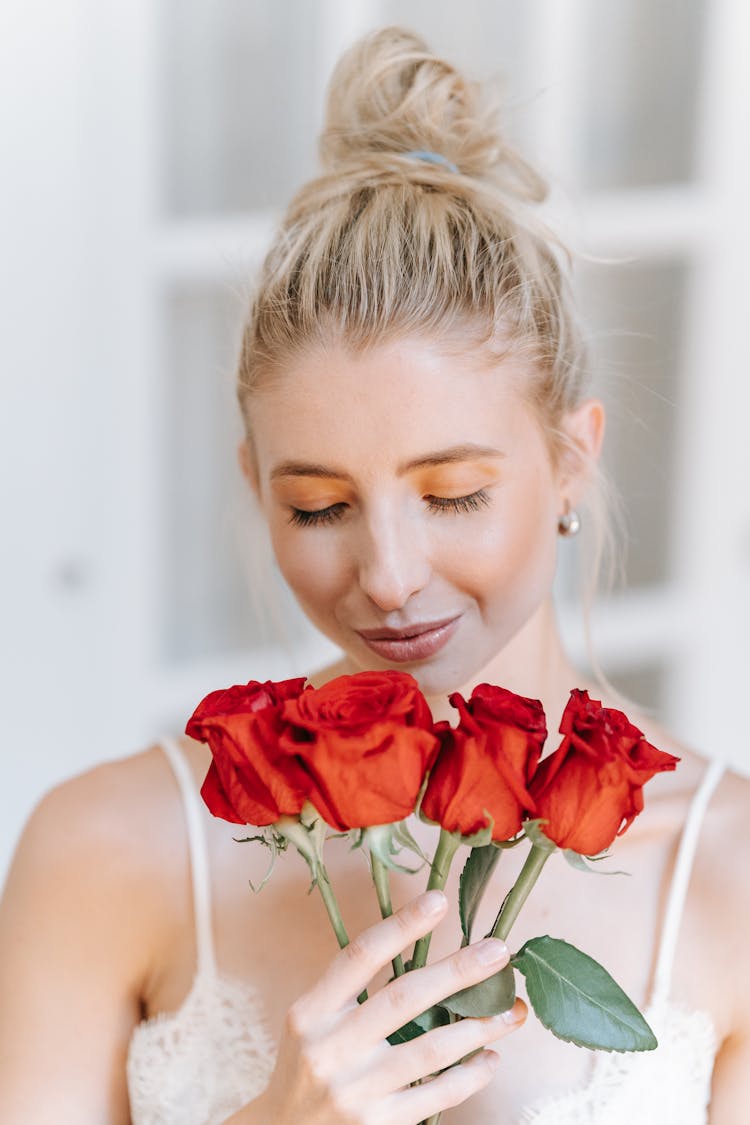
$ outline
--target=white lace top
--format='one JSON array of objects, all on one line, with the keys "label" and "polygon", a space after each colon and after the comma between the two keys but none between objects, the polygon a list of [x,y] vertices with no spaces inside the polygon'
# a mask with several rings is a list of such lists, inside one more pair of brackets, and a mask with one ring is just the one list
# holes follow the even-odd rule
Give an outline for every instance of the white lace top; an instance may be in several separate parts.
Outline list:
[{"label": "white lace top", "polygon": [[[157,1015],[137,1025],[128,1048],[127,1075],[133,1125],[219,1125],[265,1088],[274,1063],[276,1046],[268,1028],[259,995],[253,986],[226,977],[217,970],[212,934],[209,872],[202,818],[205,814],[190,770],[177,741],[167,737],[160,740],[179,784],[185,808],[191,860],[198,957],[196,974],[189,994],[176,1013]],[[518,1125],[647,1125],[705,1125],[717,1039],[709,1013],[690,1009],[670,1000],[670,978],[684,902],[704,811],[724,767],[715,761],[708,768],[692,802],[683,831],[666,908],[651,999],[645,1014],[660,1043],[656,1051],[634,1054],[591,1052],[591,1070],[585,1086],[525,1108]]]}]

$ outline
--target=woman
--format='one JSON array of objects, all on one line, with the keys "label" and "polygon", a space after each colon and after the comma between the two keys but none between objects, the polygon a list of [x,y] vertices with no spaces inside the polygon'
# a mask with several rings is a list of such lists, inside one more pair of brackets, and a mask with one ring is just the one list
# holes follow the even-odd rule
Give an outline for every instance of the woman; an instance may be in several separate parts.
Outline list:
[{"label": "woman", "polygon": [[[476,943],[460,952],[454,912],[457,870],[441,896],[415,896],[414,876],[394,877],[395,916],[379,923],[358,855],[332,845],[327,863],[354,942],[333,958],[331,933],[302,863],[285,858],[259,898],[245,891],[265,862],[201,807],[196,792],[210,762],[206,746],[183,737],[91,771],[48,794],[27,825],[9,880],[0,928],[2,1122],[151,1123],[415,1123],[447,1109],[450,1122],[535,1122],[707,1121],[708,1082],[712,1124],[739,1125],[749,1092],[750,985],[740,967],[749,912],[741,884],[750,854],[746,782],[680,747],[681,766],[651,782],[646,811],[617,845],[617,864],[633,877],[590,881],[560,863],[532,895],[513,934],[513,946],[549,929],[602,961],[651,1019],[661,1047],[644,1056],[597,1056],[560,1042],[530,1018],[519,1000],[508,1019],[466,1020],[393,1049],[385,1036],[435,1001],[498,970],[509,956],[501,942]],[[584,352],[556,246],[530,208],[545,192],[536,174],[505,145],[478,91],[410,34],[391,28],[366,38],[344,57],[334,76],[321,148],[325,172],[299,192],[268,255],[244,336],[238,393],[246,429],[240,464],[267,520],[278,564],[310,620],[343,649],[341,662],[310,677],[316,686],[343,672],[396,667],[414,674],[438,719],[452,718],[446,694],[488,681],[541,700],[551,721],[561,713],[571,686],[589,687],[571,666],[560,641],[550,599],[559,537],[574,531],[583,501],[596,510],[596,463],[604,427],[602,405],[583,393]],[[434,928],[431,965],[381,989],[392,957]],[[484,932],[515,873],[513,852],[497,869],[476,929]],[[473,1057],[421,1086],[409,1084],[478,1050]],[[652,742],[672,751],[665,735],[634,715]],[[432,850],[435,829],[417,821],[413,832]],[[366,984],[372,996],[359,1008],[354,999]]]}]

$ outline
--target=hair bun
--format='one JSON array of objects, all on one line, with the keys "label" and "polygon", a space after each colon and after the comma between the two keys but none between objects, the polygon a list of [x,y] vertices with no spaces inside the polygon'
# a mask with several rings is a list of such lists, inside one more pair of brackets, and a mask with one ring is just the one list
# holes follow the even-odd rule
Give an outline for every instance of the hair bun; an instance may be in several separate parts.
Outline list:
[{"label": "hair bun", "polygon": [[377,30],[357,41],[340,59],[333,72],[328,87],[325,121],[318,147],[325,172],[385,155],[396,156],[415,150],[430,150],[456,165],[462,175],[490,181],[503,191],[521,200],[540,201],[548,194],[545,182],[503,139],[498,123],[498,104],[480,83],[466,79],[453,65],[431,52],[421,36],[397,26]]}]

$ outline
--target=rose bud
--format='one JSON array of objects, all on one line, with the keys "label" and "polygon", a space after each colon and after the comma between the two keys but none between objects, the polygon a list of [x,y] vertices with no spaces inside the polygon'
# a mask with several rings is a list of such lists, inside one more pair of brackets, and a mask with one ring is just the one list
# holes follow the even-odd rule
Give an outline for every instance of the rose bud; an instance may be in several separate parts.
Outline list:
[{"label": "rose bud", "polygon": [[492,839],[504,842],[520,832],[523,814],[534,809],[528,785],[538,763],[547,732],[544,712],[540,701],[519,696],[503,688],[481,683],[475,688],[468,703],[458,692],[448,697],[461,716],[455,730],[447,724],[438,724],[441,740],[441,747],[420,806],[423,814],[449,831],[469,837],[488,825],[487,812],[493,818]]},{"label": "rose bud", "polygon": [[200,793],[212,814],[230,822],[260,826],[272,824],[283,815],[296,815],[304,804],[307,778],[298,763],[279,750],[279,738],[282,726],[281,712],[284,702],[305,693],[305,677],[282,681],[260,683],[255,681],[212,692],[200,703],[186,725],[185,732],[190,736],[209,745],[213,758]]},{"label": "rose bud", "polygon": [[610,846],[616,836],[624,832],[644,807],[642,786],[658,772],[673,770],[680,759],[654,748],[621,711],[603,707],[600,702],[590,699],[586,691],[573,689],[562,717],[560,731],[564,736],[559,748],[541,763],[530,784],[537,816],[548,821],[541,826],[545,834],[559,846],[588,856],[595,855]]},{"label": "rose bud", "polygon": [[413,811],[424,777],[438,748],[429,707],[414,678],[405,672],[383,671],[340,676],[319,688],[308,691],[283,705],[285,727],[281,741],[285,753],[301,762],[310,779],[309,799],[325,821],[340,831],[401,821]]}]

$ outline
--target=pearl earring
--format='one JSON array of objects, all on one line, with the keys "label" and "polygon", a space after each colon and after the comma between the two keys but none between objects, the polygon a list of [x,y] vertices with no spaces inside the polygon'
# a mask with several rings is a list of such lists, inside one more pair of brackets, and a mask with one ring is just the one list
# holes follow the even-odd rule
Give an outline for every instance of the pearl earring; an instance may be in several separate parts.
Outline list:
[{"label": "pearl earring", "polygon": [[571,508],[566,504],[566,512],[558,518],[558,532],[561,537],[573,537],[580,531],[581,525],[581,520],[577,511]]}]

